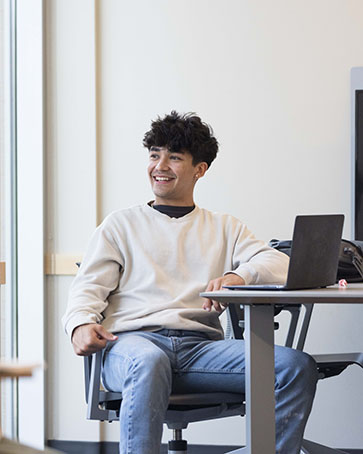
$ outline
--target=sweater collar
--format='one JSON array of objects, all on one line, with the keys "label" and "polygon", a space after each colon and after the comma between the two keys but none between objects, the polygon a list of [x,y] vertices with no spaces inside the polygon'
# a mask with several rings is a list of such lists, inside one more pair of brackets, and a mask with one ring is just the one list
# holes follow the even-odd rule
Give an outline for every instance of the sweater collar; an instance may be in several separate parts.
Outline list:
[{"label": "sweater collar", "polygon": [[159,213],[167,216],[171,219],[176,220],[181,220],[185,218],[189,218],[189,215],[193,215],[198,209],[196,205],[186,207],[163,205],[154,205],[154,201],[147,202],[147,206],[151,208],[154,213]]}]

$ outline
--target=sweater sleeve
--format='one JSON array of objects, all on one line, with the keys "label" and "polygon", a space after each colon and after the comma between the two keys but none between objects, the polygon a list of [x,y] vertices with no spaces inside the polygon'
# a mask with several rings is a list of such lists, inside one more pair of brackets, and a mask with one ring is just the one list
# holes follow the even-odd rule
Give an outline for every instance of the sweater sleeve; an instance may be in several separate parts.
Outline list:
[{"label": "sweater sleeve", "polygon": [[96,230],[92,237],[84,257],[77,275],[72,284],[70,289],[67,309],[62,321],[66,333],[71,337],[74,329],[78,326],[90,323],[99,323],[103,318],[102,314],[108,304],[107,299],[110,293],[118,287],[123,267],[123,258],[119,248],[112,236],[112,228],[107,218]]},{"label": "sweater sleeve", "polygon": [[252,233],[245,225],[241,224],[237,234],[233,252],[232,263],[232,269],[225,274],[232,272],[242,277],[247,285],[252,284],[284,284],[286,281],[289,261],[289,257],[285,254],[270,247],[265,242],[256,239]]}]

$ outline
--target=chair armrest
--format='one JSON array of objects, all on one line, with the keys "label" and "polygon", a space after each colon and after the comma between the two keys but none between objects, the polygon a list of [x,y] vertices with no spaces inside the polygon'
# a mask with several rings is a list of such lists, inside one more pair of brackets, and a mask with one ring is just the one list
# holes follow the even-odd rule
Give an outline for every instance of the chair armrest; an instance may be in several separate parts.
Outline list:
[{"label": "chair armrest", "polygon": [[96,420],[109,420],[109,421],[118,419],[117,411],[113,409],[104,409],[100,407],[100,395],[101,373],[103,351],[101,350],[85,358],[84,362],[85,370],[85,383],[86,391],[87,413],[87,419]]},{"label": "chair armrest", "polygon": [[84,368],[85,388],[85,397],[86,403],[88,403],[89,387],[91,371],[92,359],[92,355],[88,356],[85,356],[84,359]]},{"label": "chair armrest", "polygon": [[319,374],[319,378],[322,379],[338,375],[350,365],[355,364],[363,368],[363,355],[362,351],[357,353],[348,353],[326,354],[321,354],[311,355],[317,363]]}]

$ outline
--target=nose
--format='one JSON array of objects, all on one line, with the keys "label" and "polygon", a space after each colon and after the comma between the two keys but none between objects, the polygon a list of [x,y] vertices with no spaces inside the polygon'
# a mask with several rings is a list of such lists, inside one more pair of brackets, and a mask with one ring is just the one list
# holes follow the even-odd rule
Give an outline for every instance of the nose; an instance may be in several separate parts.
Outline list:
[{"label": "nose", "polygon": [[158,161],[157,166],[156,164],[156,169],[161,170],[168,170],[169,168],[169,160],[168,156],[166,156],[162,155]]}]

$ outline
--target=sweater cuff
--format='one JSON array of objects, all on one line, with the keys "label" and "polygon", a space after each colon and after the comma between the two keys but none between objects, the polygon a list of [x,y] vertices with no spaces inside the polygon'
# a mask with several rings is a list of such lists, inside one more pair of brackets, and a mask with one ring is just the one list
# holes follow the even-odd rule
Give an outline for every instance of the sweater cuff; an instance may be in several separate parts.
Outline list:
[{"label": "sweater cuff", "polygon": [[228,271],[225,272],[224,275],[231,273],[239,276],[245,281],[245,285],[250,285],[255,283],[257,279],[257,273],[255,269],[251,266],[247,264],[241,264],[237,269]]},{"label": "sweater cuff", "polygon": [[78,327],[79,326],[92,323],[98,323],[96,317],[92,314],[84,315],[86,314],[77,314],[69,320],[67,322],[64,327],[66,332],[70,339],[71,340],[74,329]]}]

